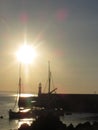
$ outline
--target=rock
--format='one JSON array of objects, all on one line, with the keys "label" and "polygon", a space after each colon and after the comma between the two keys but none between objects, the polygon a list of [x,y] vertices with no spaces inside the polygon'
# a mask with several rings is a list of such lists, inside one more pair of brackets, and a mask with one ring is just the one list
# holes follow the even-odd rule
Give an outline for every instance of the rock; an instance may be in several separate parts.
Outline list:
[{"label": "rock", "polygon": [[23,124],[22,124],[20,128],[17,130],[30,130],[30,126],[26,123],[25,123]]}]

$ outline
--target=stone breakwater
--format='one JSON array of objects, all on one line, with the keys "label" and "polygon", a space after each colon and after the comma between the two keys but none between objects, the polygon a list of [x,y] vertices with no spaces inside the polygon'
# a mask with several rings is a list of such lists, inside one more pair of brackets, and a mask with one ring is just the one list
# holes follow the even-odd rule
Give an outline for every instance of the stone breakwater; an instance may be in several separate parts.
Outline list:
[{"label": "stone breakwater", "polygon": [[33,107],[50,108],[50,107],[53,108],[62,108],[65,112],[78,113],[98,113],[98,94],[50,94],[50,95],[46,93],[43,93],[37,96],[29,97],[23,98],[25,97],[20,98],[20,103],[21,107],[32,107],[33,104]]},{"label": "stone breakwater", "polygon": [[50,114],[46,116],[42,116],[37,119],[36,118],[36,122],[35,120],[31,126],[27,126],[29,125],[27,124],[26,123],[21,125],[21,127],[17,130],[98,130],[98,122],[94,122],[92,125],[90,122],[86,122],[82,124],[83,123],[81,123],[74,127],[71,123],[69,126],[66,126],[66,124],[63,124],[59,119],[59,118]]}]

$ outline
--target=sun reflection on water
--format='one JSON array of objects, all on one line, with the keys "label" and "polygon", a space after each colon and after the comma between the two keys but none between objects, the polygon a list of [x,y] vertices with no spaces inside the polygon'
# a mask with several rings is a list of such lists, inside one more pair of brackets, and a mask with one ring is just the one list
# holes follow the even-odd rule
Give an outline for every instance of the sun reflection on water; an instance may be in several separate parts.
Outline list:
[{"label": "sun reflection on water", "polygon": [[[23,93],[21,93],[20,96],[23,97],[29,97],[38,96],[35,94]],[[17,96],[17,94],[14,94],[14,96]]]},{"label": "sun reflection on water", "polygon": [[29,118],[24,118],[26,119],[20,119],[18,123],[18,128],[22,127],[21,126],[21,125],[26,124],[29,126],[31,126],[31,125],[35,119],[31,118],[27,119]]}]

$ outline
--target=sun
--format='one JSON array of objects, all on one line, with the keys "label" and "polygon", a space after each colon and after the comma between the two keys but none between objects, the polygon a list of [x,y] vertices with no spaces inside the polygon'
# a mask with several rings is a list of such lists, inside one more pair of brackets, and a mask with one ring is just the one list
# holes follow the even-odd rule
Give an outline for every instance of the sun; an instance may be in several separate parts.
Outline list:
[{"label": "sun", "polygon": [[36,56],[36,52],[34,48],[32,46],[25,44],[23,45],[22,45],[16,53],[16,56],[19,61],[20,62],[25,64],[29,64],[34,60]]}]

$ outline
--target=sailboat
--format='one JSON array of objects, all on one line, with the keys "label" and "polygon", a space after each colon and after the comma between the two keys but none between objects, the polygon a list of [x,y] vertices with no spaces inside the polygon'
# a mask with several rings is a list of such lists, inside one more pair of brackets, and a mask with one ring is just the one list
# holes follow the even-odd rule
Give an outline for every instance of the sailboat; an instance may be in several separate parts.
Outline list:
[{"label": "sailboat", "polygon": [[38,97],[35,97],[35,102],[31,105],[34,107],[34,111],[32,108],[32,112],[33,112],[38,116],[44,115],[51,114],[58,116],[63,116],[64,114],[64,112],[62,108],[58,108],[56,101],[55,95],[57,88],[53,88],[55,89],[51,90],[51,81],[52,75],[50,69],[50,62],[48,62],[48,92],[46,93],[42,93],[42,87],[40,82],[38,92]]},{"label": "sailboat", "polygon": [[[21,63],[19,66],[19,85],[17,86],[19,86],[18,90],[19,88],[19,93],[17,95],[18,99],[15,103],[15,104],[14,108],[9,110],[9,119],[17,119],[28,118],[32,117],[32,113],[31,109],[25,109],[21,107]],[[16,109],[18,109],[16,112],[15,107],[19,107]]]},{"label": "sailboat", "polygon": [[[30,118],[34,117],[34,118],[38,117],[42,115],[46,115],[51,113],[57,115],[55,116],[59,116],[64,115],[64,112],[62,108],[59,108],[59,110],[55,104],[54,106],[54,101],[56,104],[56,99],[53,97],[54,93],[55,92],[57,88],[56,88],[52,90],[51,89],[51,74],[50,67],[50,63],[49,61],[48,70],[48,92],[46,93],[42,93],[41,90],[41,83],[39,84],[39,88],[38,97],[33,97],[32,104],[32,105],[31,109],[22,109],[21,96],[21,74],[18,75],[20,75],[19,78],[19,93],[18,104],[17,102],[18,106],[18,111],[15,111],[11,109],[9,111],[9,119],[14,119],[18,118],[16,119],[26,118]],[[19,73],[21,70],[21,65],[19,71],[20,69]]]}]

